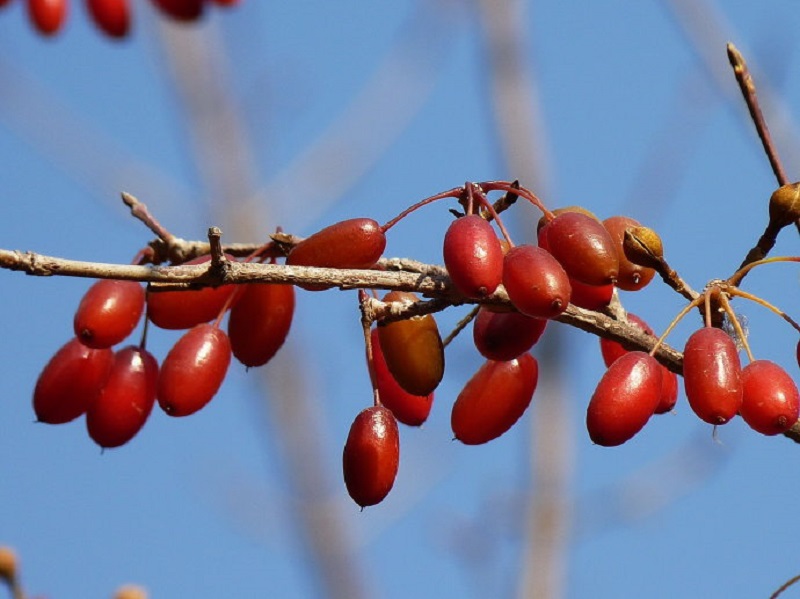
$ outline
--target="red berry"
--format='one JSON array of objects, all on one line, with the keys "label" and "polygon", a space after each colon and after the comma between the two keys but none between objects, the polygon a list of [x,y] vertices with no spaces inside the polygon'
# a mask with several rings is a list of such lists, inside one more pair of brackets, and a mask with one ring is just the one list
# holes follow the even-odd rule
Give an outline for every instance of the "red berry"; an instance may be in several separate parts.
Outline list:
[{"label": "red berry", "polygon": [[192,414],[205,406],[214,396],[223,382],[230,362],[231,354],[230,342],[226,334],[218,328],[209,324],[201,324],[192,328],[181,337],[172,348],[163,362],[158,379],[158,402],[162,409],[170,416],[184,416]]},{"label": "red berry", "polygon": [[379,335],[377,329],[372,329],[371,334],[371,340],[375,378],[381,404],[390,410],[398,421],[409,426],[420,426],[426,421],[429,415],[434,397],[433,392],[424,396],[413,395],[404,390],[395,379],[390,372],[381,348]]},{"label": "red berry", "polygon": [[251,367],[264,365],[276,354],[283,344],[289,332],[292,322],[295,304],[295,294],[293,285],[267,284],[247,284],[241,289],[241,293],[230,313],[228,325],[228,333],[233,354],[245,366]]},{"label": "red berry", "polygon": [[38,421],[53,424],[66,423],[84,414],[90,404],[100,392],[109,375],[113,360],[113,352],[109,349],[91,349],[82,344],[77,338],[73,338],[58,350],[41,372],[36,384],[33,397],[33,407]]},{"label": "red berry", "polygon": [[632,227],[642,226],[639,222],[631,218],[623,216],[614,216],[604,220],[603,224],[612,237],[619,262],[619,271],[616,284],[620,289],[627,291],[637,291],[649,284],[656,274],[654,269],[641,266],[630,261],[625,254],[623,247],[625,229]]},{"label": "red berry", "polygon": [[[660,401],[655,411],[656,415],[668,412],[672,410],[677,402],[678,386],[677,375],[661,364],[662,374],[662,392]],[[629,351],[619,343],[606,338],[600,338],[601,353],[606,367],[610,367],[618,358]],[[628,312],[627,319],[629,323],[639,328],[648,335],[655,337],[655,333],[647,323],[635,314]]]},{"label": "red berry", "polygon": [[89,406],[86,415],[87,430],[91,438],[99,445],[104,448],[118,447],[128,442],[141,430],[151,413],[156,397],[158,374],[158,364],[154,357],[143,348],[130,346],[116,352],[109,377],[99,394]]},{"label": "red berry", "polygon": [[544,319],[530,317],[515,311],[508,312],[494,311],[486,307],[481,307],[473,323],[473,337],[474,343],[479,352],[487,359],[498,361],[512,360],[533,347],[544,332],[548,321]]},{"label": "red berry", "polygon": [[74,318],[74,332],[81,342],[89,347],[96,348],[110,347],[119,343],[129,336],[140,320],[145,304],[145,293],[141,284],[135,281],[101,280],[93,284],[82,298]]},{"label": "red berry", "polygon": [[200,18],[203,14],[204,0],[152,0],[152,3],[160,9],[165,14],[179,21],[194,21]]},{"label": "red berry", "polygon": [[123,38],[128,34],[130,27],[130,13],[129,0],[87,0],[87,6],[89,14],[97,27],[102,31],[111,37],[118,38]]},{"label": "red berry", "polygon": [[[377,222],[368,218],[355,218],[336,223],[321,230],[298,243],[290,252],[286,260],[287,265],[349,269],[371,269],[382,255],[386,245],[385,234]],[[319,290],[327,288],[323,285],[300,285],[307,290]]]},{"label": "red berry", "polygon": [[474,213],[454,220],[449,227],[444,239],[443,255],[446,268],[456,288],[468,298],[479,299],[493,293],[502,280],[503,260],[503,253],[501,245],[491,225],[483,218]]},{"label": "red berry", "polygon": [[598,311],[602,310],[608,306],[612,300],[615,286],[612,284],[598,286],[594,285],[588,285],[574,279],[570,279],[571,292],[570,303],[578,307],[594,311]]},{"label": "red berry", "polygon": [[[235,285],[223,285],[215,288],[207,287],[198,290],[151,292],[147,292],[147,314],[150,321],[160,328],[175,330],[188,329],[202,323],[206,323],[217,317],[235,289]],[[210,261],[209,255],[197,258],[186,263],[188,265],[200,264]]]},{"label": "red berry", "polygon": [[68,0],[28,0],[28,12],[31,22],[37,31],[44,35],[54,35],[61,29],[66,19],[68,10]]},{"label": "red berry", "polygon": [[545,236],[547,241],[546,247],[558,261],[571,278],[586,284],[600,286],[614,283],[618,276],[619,262],[613,240],[608,232],[598,220],[579,212],[567,211],[559,214],[542,228],[539,236]]},{"label": "red berry", "polygon": [[641,430],[653,414],[659,403],[662,391],[662,367],[653,357],[643,352],[635,351],[626,353],[616,360],[602,377],[589,403],[586,422],[589,435],[593,442],[603,446],[616,446],[624,443]]},{"label": "red berry", "polygon": [[684,351],[683,374],[687,399],[694,412],[705,422],[715,425],[724,424],[736,415],[742,405],[742,391],[741,366],[736,345],[729,335],[720,329],[711,327],[704,327],[694,332],[687,341]]},{"label": "red berry", "polygon": [[505,256],[503,270],[503,283],[511,301],[520,312],[528,316],[539,318],[554,318],[565,311],[570,301],[571,289],[566,272],[556,259],[544,249],[530,245],[520,245],[509,250]]},{"label": "red berry", "polygon": [[659,403],[655,410],[655,414],[663,414],[671,411],[677,402],[678,394],[678,377],[676,373],[668,369],[662,365],[662,390]]},{"label": "red berry", "polygon": [[352,499],[362,507],[378,504],[387,496],[394,483],[399,465],[399,432],[395,418],[390,410],[382,406],[375,406],[366,409],[359,413],[351,426],[343,452],[343,472],[345,485]]},{"label": "red berry", "polygon": [[538,381],[538,362],[528,353],[523,353],[518,358],[508,361],[486,361],[467,383],[455,401],[451,415],[451,425],[455,438],[466,444],[473,445],[486,443],[504,434],[517,422],[530,404]]},{"label": "red berry", "polygon": [[740,415],[751,428],[765,435],[775,435],[785,432],[797,422],[800,411],[800,396],[796,385],[783,368],[769,360],[756,360],[745,366],[742,371],[743,400],[740,409]]},{"label": "red berry", "polygon": [[[433,392],[441,381],[444,373],[444,349],[434,317],[429,314],[389,323],[379,323],[377,328],[381,346],[388,368],[400,386],[413,395],[426,396]],[[411,292],[391,291],[384,296],[383,302],[415,302],[419,299]]]}]

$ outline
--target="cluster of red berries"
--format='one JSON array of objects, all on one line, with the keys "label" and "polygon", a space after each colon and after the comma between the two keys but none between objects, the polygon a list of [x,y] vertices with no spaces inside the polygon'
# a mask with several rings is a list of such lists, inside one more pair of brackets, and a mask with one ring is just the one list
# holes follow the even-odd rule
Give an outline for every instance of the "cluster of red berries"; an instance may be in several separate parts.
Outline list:
[{"label": "cluster of red berries", "polygon": [[[53,356],[40,375],[34,391],[33,406],[38,421],[52,424],[67,423],[85,414],[88,434],[102,448],[118,447],[130,441],[145,424],[156,401],[167,415],[178,417],[193,414],[205,406],[217,392],[226,375],[232,355],[247,367],[259,366],[268,362],[282,346],[290,328],[294,312],[294,288],[290,285],[225,285],[186,291],[146,292],[140,283],[133,281],[101,280],[92,285],[81,301],[74,318],[74,336]],[[145,347],[146,333],[139,345],[130,345],[115,351],[111,348],[127,339],[138,325],[146,309],[147,322],[164,329],[185,330],[160,365]],[[227,333],[220,328],[221,319],[229,311]],[[196,264],[208,261],[210,257],[204,256],[190,262]]]},{"label": "cluster of red berries", "polygon": [[[609,305],[616,289],[639,290],[652,280],[655,270],[637,265],[626,256],[623,246],[625,229],[641,225],[627,217],[614,217],[603,222],[584,210],[573,208],[549,212],[530,191],[502,181],[467,185],[425,199],[382,226],[370,219],[358,218],[336,223],[300,242],[288,255],[287,264],[341,268],[375,268],[386,245],[386,231],[414,210],[439,199],[456,198],[465,210],[452,222],[443,239],[443,259],[450,279],[460,298],[481,303],[474,315],[473,337],[476,348],[486,360],[461,391],[452,408],[451,425],[455,438],[466,444],[483,444],[509,431],[530,405],[538,380],[538,361],[528,352],[543,334],[548,320],[559,317],[570,303],[596,311]],[[421,426],[431,410],[433,393],[444,375],[444,346],[433,315],[413,313],[420,300],[411,292],[390,291],[380,304],[386,308],[366,337],[368,364],[375,394],[374,405],[363,410],[353,422],[343,453],[344,480],[351,496],[361,507],[381,502],[393,486],[399,463],[398,421],[409,426]],[[514,245],[486,194],[491,191],[506,191],[504,201],[521,196],[535,204],[544,214],[538,233],[538,245]],[[512,305],[491,301],[502,284]],[[393,312],[407,310],[405,318],[391,318]],[[496,222],[503,236],[499,237],[490,221]],[[362,305],[371,301],[363,294]]]},{"label": "cluster of red berries", "polygon": [[[128,35],[131,25],[131,0],[86,0],[86,9],[93,23],[105,34],[113,38],[123,38]],[[28,13],[31,23],[37,32],[46,36],[54,35],[62,29],[67,19],[70,7],[69,0],[26,0]],[[227,6],[238,4],[240,0],[151,0],[152,4],[163,14],[175,20],[186,22],[195,21],[201,18],[207,5],[212,4]],[[10,4],[12,0],[0,0],[0,7]]]},{"label": "cluster of red berries", "polygon": [[[629,217],[615,216],[602,221],[578,206],[549,212],[531,192],[502,181],[467,185],[423,200],[383,226],[369,219],[353,219],[337,223],[304,240],[288,255],[287,264],[344,268],[375,268],[386,244],[385,232],[408,214],[426,204],[444,198],[456,198],[464,208],[444,235],[443,258],[450,280],[461,297],[481,304],[473,313],[473,342],[485,361],[456,398],[450,415],[454,438],[466,444],[481,444],[501,436],[517,422],[531,402],[538,380],[538,363],[529,352],[544,332],[547,322],[562,315],[569,304],[594,311],[609,311],[617,289],[636,292],[646,286],[657,273],[678,276],[666,266],[658,234]],[[362,310],[374,311],[368,322],[378,321],[366,336],[367,359],[375,395],[374,404],[356,415],[343,452],[344,479],[350,496],[362,507],[381,502],[392,488],[399,466],[399,422],[413,427],[423,423],[431,410],[433,394],[444,374],[444,347],[433,316],[415,310],[420,300],[410,292],[391,291],[375,304],[362,292]],[[734,339],[707,320],[707,325],[695,333],[686,345],[684,363],[685,389],[690,406],[701,419],[716,426],[739,414],[754,429],[767,435],[784,432],[797,422],[800,400],[792,379],[776,364],[760,359],[741,369]],[[651,352],[630,351],[617,342],[601,338],[601,352],[607,368],[587,407],[586,426],[591,439],[600,446],[622,445],[640,431],[653,415],[672,411],[678,398],[678,376],[653,357],[664,338],[657,341],[651,327],[632,313],[622,318],[654,339]],[[486,193],[505,190],[507,198],[524,197],[542,210],[536,245],[514,245]],[[695,307],[732,295],[750,297],[731,283],[711,288],[693,300],[678,320]],[[503,288],[511,305],[492,301]],[[721,303],[735,327],[735,313]],[[498,236],[490,221],[495,221],[503,237]]]},{"label": "cluster of red berries", "polygon": [[[751,267],[781,258],[750,262],[727,281],[713,281],[702,294],[693,294],[664,260],[659,236],[629,217],[615,216],[602,221],[582,208],[573,207],[549,211],[531,191],[509,182],[492,181],[455,188],[420,201],[383,225],[367,217],[340,221],[302,240],[279,235],[249,258],[263,261],[263,253],[286,254],[286,266],[379,270],[393,267],[418,272],[419,265],[382,263],[387,231],[408,215],[429,203],[450,197],[462,207],[444,235],[443,256],[446,271],[420,273],[448,288],[448,301],[422,301],[412,291],[388,291],[380,301],[362,289],[359,293],[368,369],[373,389],[373,403],[355,417],[343,450],[343,473],[349,495],[362,507],[381,502],[391,490],[399,467],[399,423],[416,427],[426,422],[445,369],[444,344],[432,312],[459,303],[477,304],[462,326],[472,323],[473,343],[485,361],[452,403],[451,424],[454,438],[468,445],[483,444],[504,434],[521,418],[531,402],[538,382],[538,362],[529,352],[543,334],[549,321],[561,317],[570,304],[623,320],[652,338],[650,352],[633,351],[605,337],[599,343],[607,369],[587,406],[586,426],[590,437],[597,445],[617,446],[634,437],[654,415],[672,411],[678,396],[677,375],[654,357],[674,325],[694,308],[705,309],[705,326],[690,336],[684,351],[683,373],[688,404],[701,419],[717,427],[739,414],[755,430],[770,435],[787,431],[799,419],[800,395],[790,376],[774,363],[754,359],[728,299],[735,296],[751,299],[776,311],[800,331],[800,326],[768,303],[739,289],[738,284]],[[265,364],[284,343],[294,312],[294,286],[287,284],[249,284],[184,291],[145,292],[138,282],[103,280],[88,290],[75,315],[75,336],[53,358],[41,374],[33,398],[38,420],[52,423],[67,422],[85,413],[90,436],[104,448],[124,444],[142,427],[156,400],[168,415],[185,416],[207,405],[224,380],[232,354],[247,367]],[[659,340],[642,318],[621,312],[616,290],[639,291],[657,274],[691,299]],[[147,321],[165,329],[187,329],[159,367],[142,343],[113,352],[110,348],[127,338],[140,320],[146,304]],[[498,214],[522,197],[542,211],[535,244],[514,245]],[[742,369],[734,340],[711,318],[714,313],[726,315],[747,350],[751,362]],[[325,278],[297,284],[310,292],[330,288]],[[221,320],[229,310],[228,334],[219,329]],[[487,198],[489,192],[505,192],[494,205]]]}]

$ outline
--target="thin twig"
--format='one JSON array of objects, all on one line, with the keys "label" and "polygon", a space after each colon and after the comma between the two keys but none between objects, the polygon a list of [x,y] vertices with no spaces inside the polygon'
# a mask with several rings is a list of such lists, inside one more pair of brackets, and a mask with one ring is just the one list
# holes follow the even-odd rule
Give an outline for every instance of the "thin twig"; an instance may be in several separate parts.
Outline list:
[{"label": "thin twig", "polygon": [[736,78],[761,142],[779,186],[790,183],[782,165],[776,148],[773,142],[765,119],[759,103],[754,82],[743,56],[732,43],[727,43],[727,50],[728,57]]}]

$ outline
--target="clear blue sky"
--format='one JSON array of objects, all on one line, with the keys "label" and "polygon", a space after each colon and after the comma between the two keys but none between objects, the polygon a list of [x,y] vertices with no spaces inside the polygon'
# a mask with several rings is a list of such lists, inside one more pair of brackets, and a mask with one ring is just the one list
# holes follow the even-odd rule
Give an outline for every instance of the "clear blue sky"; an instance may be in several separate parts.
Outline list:
[{"label": "clear blue sky", "polygon": [[[193,34],[220,35],[229,69],[230,108],[239,112],[253,150],[254,186],[269,190],[270,206],[259,205],[254,229],[262,239],[278,225],[303,236],[337,219],[365,215],[384,222],[415,200],[473,179],[519,178],[553,207],[580,203],[603,217],[624,212],[660,231],[670,263],[696,288],[731,273],[766,225],[766,201],[776,186],[726,64],[724,41],[731,40],[750,58],[758,84],[770,82],[777,104],[773,124],[790,178],[798,177],[796,122],[800,117],[800,76],[796,52],[800,15],[794,2],[721,3],[713,24],[721,29],[720,46],[706,14],[688,18],[712,44],[710,69],[702,66],[669,2],[530,3],[525,25],[528,66],[537,83],[549,169],[547,184],[505,170],[490,115],[487,71],[477,19],[455,3],[430,17],[414,42],[415,64],[407,80],[364,104],[374,113],[356,128],[328,172],[300,173],[288,184],[279,176],[344,110],[398,42],[417,3],[305,2],[286,3],[243,0],[235,10],[213,10]],[[294,520],[298,504],[276,411],[263,411],[254,382],[259,375],[235,364],[218,396],[202,413],[177,421],[156,410],[142,433],[127,446],[101,455],[79,421],[58,428],[35,423],[29,399],[40,368],[71,335],[72,315],[88,281],[0,272],[2,386],[0,390],[0,542],[17,548],[30,594],[62,599],[106,597],[122,582],[142,583],[157,598],[311,598],[322,594]],[[62,35],[44,41],[29,28],[21,1],[0,11],[0,200],[3,229],[0,246],[86,260],[128,262],[152,235],[126,214],[117,194],[124,189],[142,198],[172,232],[185,238],[202,238],[211,223],[230,231],[238,217],[227,205],[215,207],[192,151],[182,102],[173,85],[149,3],[138,3],[133,36],[122,44],[109,42],[91,28],[80,3]],[[682,392],[676,412],[656,419],[634,440],[614,450],[591,445],[583,425],[585,405],[603,371],[596,340],[574,329],[562,333],[569,474],[570,537],[566,549],[566,597],[765,597],[800,569],[796,548],[799,447],[784,438],[763,438],[736,420],[713,435],[689,410]],[[421,430],[403,429],[401,467],[394,491],[382,505],[359,512],[341,484],[341,448],[354,415],[372,400],[364,366],[355,293],[300,293],[290,349],[278,365],[305,380],[313,409],[308,419],[326,492],[320,510],[337,510],[371,597],[515,597],[522,563],[525,500],[539,491],[528,472],[534,406],[509,434],[484,447],[465,447],[450,441],[449,406],[480,360],[466,335],[447,350],[448,368],[430,420]],[[393,229],[386,252],[440,263],[441,240],[449,218],[444,205],[434,205]],[[760,307],[737,304],[747,318],[756,357],[776,360],[796,376],[795,331]],[[800,318],[797,268],[775,264],[753,273],[744,286]],[[661,331],[682,306],[681,299],[656,282],[641,293],[624,295],[624,304]],[[360,167],[359,142],[376,158],[342,197],[326,198],[318,183]],[[384,148],[385,125],[421,96],[420,107]],[[148,343],[161,359],[176,335],[155,330]],[[796,234],[788,230],[774,254],[799,254]],[[692,315],[669,339],[679,347],[698,322]],[[463,313],[442,314],[439,326],[447,331]],[[289,394],[269,397],[276,407],[295,399]],[[408,83],[429,70],[427,84]],[[511,225],[522,238],[526,220]]]}]

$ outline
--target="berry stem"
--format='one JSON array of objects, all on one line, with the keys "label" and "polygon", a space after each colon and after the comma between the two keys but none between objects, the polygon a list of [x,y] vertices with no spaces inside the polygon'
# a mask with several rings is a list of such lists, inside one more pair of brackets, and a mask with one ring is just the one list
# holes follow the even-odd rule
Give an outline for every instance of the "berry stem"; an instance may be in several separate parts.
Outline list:
[{"label": "berry stem", "polygon": [[458,322],[453,329],[442,342],[445,349],[465,327],[471,322],[472,322],[477,315],[481,305],[476,305],[471,309],[469,313]]},{"label": "berry stem", "polygon": [[361,312],[361,322],[365,345],[365,354],[369,377],[373,392],[373,406],[382,406],[377,384],[377,378],[374,365],[374,356],[371,335],[371,330],[374,320],[373,301],[364,289],[358,289],[359,304]]},{"label": "berry stem", "polygon": [[505,181],[488,181],[477,184],[486,192],[499,190],[517,195],[526,199],[540,210],[548,222],[554,218],[554,214],[546,208],[543,203],[533,192],[526,188],[521,186],[512,184]]},{"label": "berry stem", "polygon": [[781,262],[800,262],[800,257],[792,256],[778,256],[774,257],[761,259],[744,264],[726,281],[727,284],[736,287],[738,287],[745,276],[755,267],[765,264]]},{"label": "berry stem", "polygon": [[706,300],[706,293],[700,295],[688,303],[670,323],[649,352],[653,357],[664,342],[666,338],[683,318],[690,312]]},{"label": "berry stem", "polygon": [[[483,190],[479,186],[472,184],[469,189],[475,191],[480,202],[485,208],[496,222],[510,248],[514,248],[514,244],[508,232],[493,205],[488,200]],[[472,191],[470,193],[470,198],[472,195]]]},{"label": "berry stem", "polygon": [[796,330],[800,333],[800,325],[787,314],[769,302],[759,297],[734,287],[727,290],[730,295],[741,297],[754,302],[770,310],[785,320]]},{"label": "berry stem", "polygon": [[745,333],[738,318],[732,308],[726,294],[717,288],[717,293],[716,295],[719,302],[732,324],[736,333],[740,340],[748,356],[749,361],[753,362],[754,358]]},{"label": "berry stem", "polygon": [[438,200],[446,198],[457,198],[461,196],[464,190],[464,187],[459,187],[431,196],[420,201],[407,208],[391,220],[386,222],[381,228],[384,233],[390,229],[401,220],[411,213],[424,206]]}]

